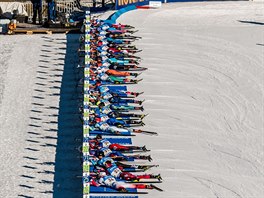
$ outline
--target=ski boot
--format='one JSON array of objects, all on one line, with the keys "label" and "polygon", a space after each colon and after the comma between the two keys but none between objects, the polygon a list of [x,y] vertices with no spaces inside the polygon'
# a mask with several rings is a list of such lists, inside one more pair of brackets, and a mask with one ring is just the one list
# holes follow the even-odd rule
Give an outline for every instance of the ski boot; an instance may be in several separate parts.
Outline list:
[{"label": "ski boot", "polygon": [[154,178],[159,179],[157,180],[162,181],[162,178],[160,174],[156,175],[154,175]]},{"label": "ski boot", "polygon": [[141,74],[142,73],[130,73],[130,75],[135,77],[135,78]]},{"label": "ski boot", "polygon": [[145,100],[146,99],[143,100],[138,102],[139,105],[143,105],[142,104]]},{"label": "ski boot", "polygon": [[141,120],[147,116],[149,115],[147,114],[143,114],[140,116]]},{"label": "ski boot", "polygon": [[145,151],[149,151],[148,150],[145,145],[142,147],[142,151],[147,152]]},{"label": "ski boot", "polygon": [[136,97],[144,93],[145,92],[140,92],[138,93],[134,92],[134,94]]},{"label": "ski boot", "polygon": [[151,156],[149,155],[148,154],[147,159],[150,163],[152,160]]}]

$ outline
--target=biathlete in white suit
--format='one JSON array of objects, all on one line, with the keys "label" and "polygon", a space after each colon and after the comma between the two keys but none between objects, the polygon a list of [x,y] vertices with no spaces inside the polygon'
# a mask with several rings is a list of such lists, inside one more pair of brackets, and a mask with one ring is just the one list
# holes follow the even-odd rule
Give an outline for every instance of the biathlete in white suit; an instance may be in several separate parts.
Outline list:
[{"label": "biathlete in white suit", "polygon": [[121,192],[129,192],[128,188],[129,189],[154,189],[153,185],[143,184],[130,184],[118,181],[116,181],[115,177],[105,174],[107,173],[102,171],[97,173],[96,176],[90,176],[90,185],[93,186],[99,187],[100,186],[104,187],[108,187]]},{"label": "biathlete in white suit", "polygon": [[135,132],[136,133],[140,133],[143,131],[139,129],[132,129],[120,128],[115,126],[111,126],[105,122],[98,122],[100,123],[96,123],[95,126],[90,126],[90,130],[92,131],[97,130],[99,130],[112,133],[114,134],[129,133]]}]

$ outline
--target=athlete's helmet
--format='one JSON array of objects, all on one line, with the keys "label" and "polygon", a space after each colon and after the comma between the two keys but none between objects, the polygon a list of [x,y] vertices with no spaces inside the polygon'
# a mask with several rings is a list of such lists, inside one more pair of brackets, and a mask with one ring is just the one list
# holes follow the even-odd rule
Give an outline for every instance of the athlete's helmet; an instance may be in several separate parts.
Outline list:
[{"label": "athlete's helmet", "polygon": [[101,157],[99,156],[105,157],[105,155],[103,151],[99,151],[98,153],[98,157]]},{"label": "athlete's helmet", "polygon": [[97,134],[99,135],[96,135],[95,139],[102,139],[102,135],[101,134]]}]

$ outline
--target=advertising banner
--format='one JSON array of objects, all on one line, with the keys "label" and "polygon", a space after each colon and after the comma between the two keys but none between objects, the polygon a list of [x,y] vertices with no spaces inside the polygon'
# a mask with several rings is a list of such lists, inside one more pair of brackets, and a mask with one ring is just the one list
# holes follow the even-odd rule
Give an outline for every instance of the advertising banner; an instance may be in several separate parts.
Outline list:
[{"label": "advertising banner", "polygon": [[[116,0],[116,4],[115,9],[118,10],[127,6],[131,5],[140,6],[149,5],[149,2],[152,1],[150,2],[157,1],[162,3],[166,3],[181,2],[195,2],[204,1],[206,0]],[[155,2],[154,4],[156,5]],[[151,4],[153,4],[152,2]]]},{"label": "advertising banner", "polygon": [[140,6],[147,5],[149,4],[149,0],[116,0],[116,10],[123,8],[127,6],[132,5]]}]

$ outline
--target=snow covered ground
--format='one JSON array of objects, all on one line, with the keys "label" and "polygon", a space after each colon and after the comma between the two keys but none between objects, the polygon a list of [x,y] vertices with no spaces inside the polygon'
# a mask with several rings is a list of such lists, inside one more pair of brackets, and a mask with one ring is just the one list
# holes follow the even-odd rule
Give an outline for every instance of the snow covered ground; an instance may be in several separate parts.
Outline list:
[{"label": "snow covered ground", "polygon": [[153,172],[162,174],[165,183],[159,185],[166,191],[162,193],[153,192],[149,195],[143,197],[167,197],[195,198],[199,197],[248,198],[259,198],[264,196],[263,133],[264,51],[264,4],[249,2],[202,2],[200,3],[179,3],[163,5],[161,9],[155,10],[139,10],[130,12],[120,17],[120,22],[130,24],[140,30],[138,34],[144,38],[136,44],[144,51],[139,55],[144,59],[142,65],[150,69],[141,75],[145,80],[137,87],[145,92],[143,97],[147,100],[144,104],[146,112],[151,113],[146,119],[147,129],[159,132],[160,136],[147,138],[140,136],[134,140],[134,144],[145,144],[151,149],[154,162],[161,166]]},{"label": "snow covered ground", "polygon": [[[156,137],[139,135],[132,141],[138,145],[147,145],[156,164],[161,166],[148,172],[162,173],[164,181],[160,186],[166,191],[161,193],[154,191],[139,197],[172,198],[176,197],[187,198],[259,198],[264,196],[263,138],[264,46],[264,4],[259,2],[200,2],[198,3],[186,3],[164,4],[161,9],[132,11],[122,16],[119,21],[133,25],[139,30],[138,35],[144,38],[135,44],[144,51],[139,55],[143,58],[142,65],[150,68],[140,76],[145,79],[136,87],[146,93],[140,98],[145,98],[145,112],[150,114],[146,119],[146,129],[156,131],[160,134]],[[69,115],[68,111],[76,111],[76,105],[69,95],[73,88],[71,73],[76,59],[77,36],[67,37],[63,35],[18,35],[14,36],[0,36],[0,169],[0,195],[7,198],[24,197],[52,197],[53,193],[58,197],[76,197],[80,194],[81,182],[73,176],[78,174],[79,163],[78,154],[73,148],[77,130],[74,124],[78,120],[75,114]],[[64,60],[66,53],[68,58]],[[70,121],[71,115],[74,121]]]},{"label": "snow covered ground", "polygon": [[[63,101],[64,105],[60,101],[61,97],[65,99],[65,91],[61,91],[61,79],[66,77],[65,72],[74,67],[77,59],[78,35],[69,36],[63,35],[53,35],[49,36],[41,35],[17,35],[15,36],[0,36],[0,66],[1,70],[0,77],[1,81],[0,88],[0,173],[0,197],[6,198],[25,197],[52,197],[53,189],[57,194],[57,188],[54,188],[54,177],[56,186],[58,182],[62,179],[61,163],[67,163],[68,167],[63,168],[71,180],[75,182],[76,177],[73,177],[68,170],[72,163],[80,166],[80,161],[77,157],[78,155],[74,149],[74,144],[68,147],[72,147],[71,154],[61,157],[61,153],[69,150],[64,149],[61,143],[67,139],[69,145],[77,135],[71,132],[74,136],[68,136],[69,130],[57,125],[63,125],[65,117],[65,100]],[[56,160],[55,155],[62,159],[58,167],[54,167]],[[74,154],[74,158],[71,162],[66,160]],[[75,170],[75,174],[81,172],[81,167],[77,167],[79,170]],[[60,144],[59,149],[56,154],[56,146]],[[67,59],[65,59],[66,53],[71,54]],[[63,129],[65,134],[66,138],[62,136]],[[75,119],[74,114],[70,118]],[[81,189],[75,191],[80,193]],[[59,170],[54,174],[55,169]],[[78,185],[81,186],[81,180]]]}]

